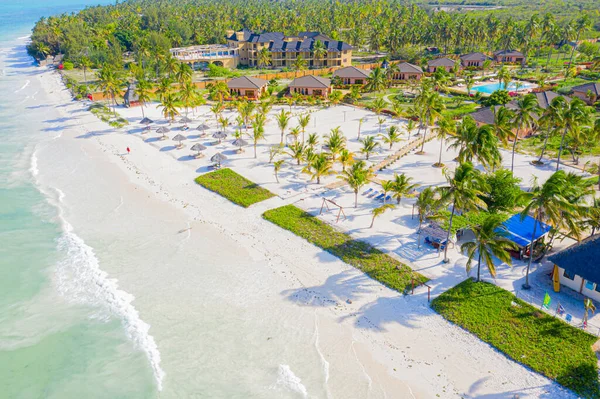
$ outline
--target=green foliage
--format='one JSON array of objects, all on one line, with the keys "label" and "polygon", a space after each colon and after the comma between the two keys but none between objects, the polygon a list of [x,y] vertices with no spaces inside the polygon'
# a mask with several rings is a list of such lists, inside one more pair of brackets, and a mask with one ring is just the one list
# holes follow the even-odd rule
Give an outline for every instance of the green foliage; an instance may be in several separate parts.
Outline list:
[{"label": "green foliage", "polygon": [[597,359],[591,348],[597,338],[548,315],[517,298],[512,294],[490,283],[478,282],[469,279],[442,294],[432,302],[432,308],[450,321],[460,326],[496,348],[512,359],[523,364],[572,390],[583,397],[590,398],[600,398],[600,390],[598,379]]},{"label": "green foliage", "polygon": [[512,99],[509,94],[507,90],[497,90],[491,94],[488,98],[483,101],[486,106],[504,105],[511,101]]},{"label": "green foliage", "polygon": [[73,63],[69,61],[66,61],[62,63],[64,71],[65,70],[72,70],[74,68],[74,64]]},{"label": "green foliage", "polygon": [[253,204],[270,198],[274,196],[271,192],[261,187],[231,170],[232,169],[225,168],[199,176],[195,180],[196,183],[226,198],[234,203],[244,207],[248,207]]},{"label": "green foliage", "polygon": [[225,67],[219,66],[213,64],[209,64],[208,66],[208,70],[206,74],[206,76],[211,77],[236,77],[240,76],[240,73]]},{"label": "green foliage", "polygon": [[349,235],[342,233],[308,213],[292,205],[289,205],[267,211],[262,215],[265,219],[305,239],[349,264],[364,272],[372,278],[401,293],[410,288],[413,277],[416,285],[426,282],[427,278],[414,271],[407,266],[363,241],[352,239]]},{"label": "green foliage", "polygon": [[485,178],[489,188],[482,197],[487,206],[488,211],[492,213],[501,212],[510,212],[522,204],[522,191],[519,186],[521,179],[514,177],[511,171],[507,169],[501,169],[491,173],[487,174]]},{"label": "green foliage", "polygon": [[[490,213],[482,211],[469,211],[471,212],[466,212],[461,215],[454,215],[453,217],[451,231],[454,236],[457,231],[471,229],[476,226],[480,226]],[[437,221],[444,230],[448,230],[448,223],[450,216],[450,212],[446,210],[440,210],[434,215],[430,217]]]}]

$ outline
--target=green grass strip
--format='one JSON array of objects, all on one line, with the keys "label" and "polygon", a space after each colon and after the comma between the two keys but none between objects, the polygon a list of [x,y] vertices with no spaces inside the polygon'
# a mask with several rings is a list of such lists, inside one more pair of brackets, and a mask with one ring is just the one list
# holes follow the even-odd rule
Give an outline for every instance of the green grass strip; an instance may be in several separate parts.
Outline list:
[{"label": "green grass strip", "polygon": [[597,359],[591,347],[598,338],[571,326],[518,299],[511,293],[490,283],[476,282],[471,279],[467,280],[437,297],[432,303],[433,309],[450,321],[469,331],[496,348],[514,360],[523,364],[581,395],[587,398],[600,398],[600,390],[598,379]]},{"label": "green grass strip", "polygon": [[195,179],[196,183],[226,198],[232,202],[241,206],[246,207],[270,198],[274,196],[274,194],[231,170],[232,169],[225,168],[208,173],[200,176]]},{"label": "green grass strip", "polygon": [[262,215],[265,219],[301,237],[364,272],[372,278],[401,293],[410,288],[413,277],[416,286],[429,280],[395,259],[363,241],[353,239],[348,235],[338,231],[331,226],[306,212],[292,205],[288,205],[267,211]]}]

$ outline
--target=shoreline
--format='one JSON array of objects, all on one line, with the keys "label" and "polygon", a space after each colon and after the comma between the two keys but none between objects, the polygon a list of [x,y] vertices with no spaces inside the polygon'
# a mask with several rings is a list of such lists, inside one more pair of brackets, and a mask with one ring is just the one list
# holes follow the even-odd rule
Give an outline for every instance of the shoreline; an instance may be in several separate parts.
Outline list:
[{"label": "shoreline", "polygon": [[[330,375],[324,378],[331,381],[344,362],[331,360],[342,355],[335,348],[336,337],[344,337],[343,342],[349,342],[357,363],[353,367],[364,374],[370,390],[376,379],[382,387],[383,397],[401,389],[414,397],[473,397],[484,394],[501,396],[507,388],[527,397],[525,391],[534,385],[539,393],[549,390],[549,397],[566,397],[567,393],[555,384],[507,359],[486,344],[447,322],[429,308],[421,297],[402,297],[297,237],[261,219],[261,204],[244,210],[197,186],[191,177],[195,172],[123,130],[116,132],[65,96],[56,100],[53,106],[62,107],[61,112],[67,123],[78,115],[72,126],[67,126],[57,142],[64,142],[69,151],[85,152],[86,155],[79,154],[91,165],[110,166],[110,180],[118,182],[113,189],[120,197],[145,198],[152,203],[153,218],[161,219],[161,213],[174,214],[182,230],[189,223],[188,240],[201,240],[206,237],[196,237],[197,232],[209,227],[215,235],[223,235],[252,259],[255,266],[265,261],[268,266],[261,272],[278,276],[264,293],[271,295],[293,297],[292,306],[304,308],[318,303],[313,313],[314,332],[324,325],[331,336],[327,339],[320,333],[315,347],[321,354],[316,357],[326,361]],[[148,296],[139,285],[130,290],[128,286],[136,279],[132,274],[109,266],[109,277],[119,279],[119,287],[132,293],[143,320],[152,312],[143,303]],[[88,231],[82,209],[72,211],[76,230],[81,229],[87,243],[87,235],[92,245],[100,234],[92,228]],[[66,92],[55,71],[43,74],[51,78],[45,92]],[[340,283],[328,288],[327,281],[339,275]],[[101,265],[108,262],[109,252],[99,254]],[[491,378],[484,370],[492,367],[500,372]],[[133,150],[131,155],[123,155],[121,150],[129,145]],[[282,205],[289,202],[278,197],[270,201]],[[160,322],[150,322],[150,335]],[[319,349],[322,342],[330,345],[327,352]],[[165,337],[156,336],[159,349]],[[178,278],[163,271],[162,278]],[[171,374],[167,369],[166,387],[168,388]],[[135,211],[126,199],[124,207]],[[472,386],[476,388],[474,396],[468,396]],[[286,288],[280,292],[273,290],[274,286]],[[182,287],[186,284],[185,279],[176,283]],[[345,299],[352,297],[352,304],[346,304]],[[350,285],[352,280],[359,280],[360,284]],[[487,382],[483,386],[476,385],[481,380]],[[83,188],[70,188],[75,193]],[[280,298],[285,306],[290,301]],[[38,166],[42,175],[45,166]],[[98,172],[109,173],[101,167]],[[97,194],[96,188],[87,187]],[[293,391],[302,393],[301,387]]]}]

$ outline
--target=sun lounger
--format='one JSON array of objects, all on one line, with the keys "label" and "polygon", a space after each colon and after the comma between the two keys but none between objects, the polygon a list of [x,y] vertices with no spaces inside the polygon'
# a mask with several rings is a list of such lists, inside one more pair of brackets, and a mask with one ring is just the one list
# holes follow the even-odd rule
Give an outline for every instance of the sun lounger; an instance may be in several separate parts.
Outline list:
[{"label": "sun lounger", "polygon": [[382,200],[385,196],[385,194],[381,194],[376,197],[375,196],[375,200]]},{"label": "sun lounger", "polygon": [[391,200],[391,196],[389,195],[385,196],[387,197],[383,197],[379,200],[382,202],[387,202]]},{"label": "sun lounger", "polygon": [[373,188],[369,188],[368,190],[364,191],[362,195],[366,195],[370,193],[372,190],[373,192]]},{"label": "sun lounger", "polygon": [[379,192],[377,191],[375,191],[371,193],[366,197],[370,198],[374,198],[373,197],[379,194]]}]

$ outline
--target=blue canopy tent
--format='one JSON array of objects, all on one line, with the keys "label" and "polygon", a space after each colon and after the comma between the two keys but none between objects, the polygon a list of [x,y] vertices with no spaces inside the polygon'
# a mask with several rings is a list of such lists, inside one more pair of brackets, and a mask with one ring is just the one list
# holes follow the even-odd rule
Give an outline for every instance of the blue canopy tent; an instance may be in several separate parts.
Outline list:
[{"label": "blue canopy tent", "polygon": [[[516,214],[503,223],[503,225],[507,230],[503,232],[507,238],[515,243],[520,249],[518,254],[512,254],[521,258],[522,258],[526,248],[527,250],[531,242],[536,221],[533,217],[527,215],[523,218],[520,214]],[[546,236],[552,227],[542,222],[537,222],[537,226],[533,240],[535,242]]]}]

